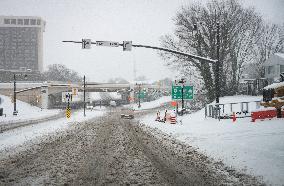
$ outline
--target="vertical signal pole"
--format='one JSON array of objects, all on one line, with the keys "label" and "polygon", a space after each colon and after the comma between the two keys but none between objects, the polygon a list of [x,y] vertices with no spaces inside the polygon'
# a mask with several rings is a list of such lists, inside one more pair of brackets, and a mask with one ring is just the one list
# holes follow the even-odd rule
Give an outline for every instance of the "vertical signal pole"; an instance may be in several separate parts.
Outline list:
[{"label": "vertical signal pole", "polygon": [[86,112],[85,114],[86,108],[86,104],[85,100],[86,102],[85,95],[85,89],[86,85],[85,78],[85,74],[84,77],[84,90],[83,88],[84,94],[84,118],[86,116]]}]

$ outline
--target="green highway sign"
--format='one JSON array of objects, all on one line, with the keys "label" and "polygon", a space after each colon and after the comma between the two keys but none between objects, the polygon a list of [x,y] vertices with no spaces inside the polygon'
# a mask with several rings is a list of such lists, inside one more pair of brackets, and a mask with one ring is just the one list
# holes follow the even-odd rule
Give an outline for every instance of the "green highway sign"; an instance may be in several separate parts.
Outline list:
[{"label": "green highway sign", "polygon": [[[182,86],[172,86],[172,99],[175,100],[181,100],[182,98]],[[193,86],[184,86],[183,93],[183,99],[186,100],[192,100],[193,98]]]},{"label": "green highway sign", "polygon": [[146,92],[142,91],[139,93],[141,94],[137,93],[137,97],[141,99],[141,98],[145,98]]}]

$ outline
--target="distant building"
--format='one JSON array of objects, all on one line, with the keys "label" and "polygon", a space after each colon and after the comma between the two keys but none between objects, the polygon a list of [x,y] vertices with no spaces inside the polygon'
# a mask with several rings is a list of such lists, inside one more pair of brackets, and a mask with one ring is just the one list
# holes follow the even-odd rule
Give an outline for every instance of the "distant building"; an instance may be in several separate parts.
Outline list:
[{"label": "distant building", "polygon": [[279,80],[281,71],[282,72],[284,72],[284,53],[276,53],[269,58],[266,61],[263,65],[263,66],[265,70],[265,79],[266,77],[269,83],[270,84],[278,80]]},{"label": "distant building", "polygon": [[23,16],[0,16],[0,70],[18,71],[39,72],[43,72],[43,33],[45,30],[45,21],[39,17]]}]

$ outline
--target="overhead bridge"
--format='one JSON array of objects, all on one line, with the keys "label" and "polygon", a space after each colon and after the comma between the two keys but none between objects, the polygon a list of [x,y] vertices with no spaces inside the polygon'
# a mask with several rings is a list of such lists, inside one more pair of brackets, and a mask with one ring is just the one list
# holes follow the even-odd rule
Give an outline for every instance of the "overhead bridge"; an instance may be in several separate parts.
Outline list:
[{"label": "overhead bridge", "polygon": [[[68,92],[72,91],[72,88],[77,88],[79,92],[83,91],[83,83],[77,83],[55,82],[16,82],[16,89],[17,99],[26,102],[31,103],[42,108],[48,108],[48,100],[50,95],[56,94],[62,92]],[[109,83],[87,82],[85,87],[86,92],[117,92],[124,93],[128,94],[135,89],[137,89],[138,85]],[[13,82],[9,83],[0,83],[0,94],[8,96],[12,96],[14,93],[14,86]],[[145,84],[140,86],[139,84],[140,88],[157,89],[165,89],[169,90],[169,87],[161,87],[157,85],[149,85]]]}]

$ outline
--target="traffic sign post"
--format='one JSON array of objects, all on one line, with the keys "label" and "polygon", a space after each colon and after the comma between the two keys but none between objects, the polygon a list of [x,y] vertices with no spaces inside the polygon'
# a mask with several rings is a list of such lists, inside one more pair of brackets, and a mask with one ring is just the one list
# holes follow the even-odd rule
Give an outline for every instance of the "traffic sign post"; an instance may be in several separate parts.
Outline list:
[{"label": "traffic sign post", "polygon": [[68,93],[66,94],[67,102],[66,112],[66,116],[68,119],[72,116],[71,115],[70,100],[72,101],[72,94]]}]

